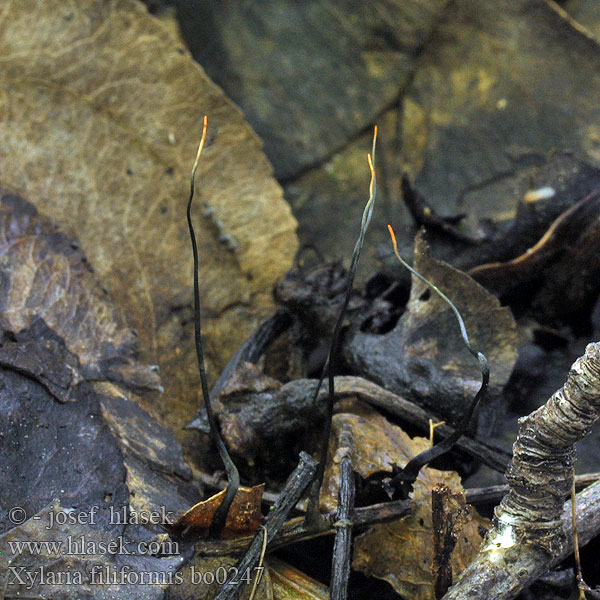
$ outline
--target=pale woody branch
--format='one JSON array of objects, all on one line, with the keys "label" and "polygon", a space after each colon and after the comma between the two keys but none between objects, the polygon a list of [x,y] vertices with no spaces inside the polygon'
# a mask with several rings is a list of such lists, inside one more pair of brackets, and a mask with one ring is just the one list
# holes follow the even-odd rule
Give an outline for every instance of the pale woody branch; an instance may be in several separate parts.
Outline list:
[{"label": "pale woody branch", "polygon": [[[565,527],[564,502],[571,489],[572,469],[575,453],[574,444],[589,433],[592,426],[600,417],[600,342],[587,345],[584,356],[579,358],[572,366],[565,384],[540,408],[519,420],[519,434],[514,446],[513,458],[507,472],[509,491],[495,511],[494,526],[485,539],[477,556],[446,595],[445,600],[494,598],[499,600],[512,598],[573,549],[568,542],[568,531]],[[577,519],[582,539],[589,539],[599,528],[597,521],[580,523]],[[577,503],[583,511],[583,502],[599,496],[595,483]]]}]

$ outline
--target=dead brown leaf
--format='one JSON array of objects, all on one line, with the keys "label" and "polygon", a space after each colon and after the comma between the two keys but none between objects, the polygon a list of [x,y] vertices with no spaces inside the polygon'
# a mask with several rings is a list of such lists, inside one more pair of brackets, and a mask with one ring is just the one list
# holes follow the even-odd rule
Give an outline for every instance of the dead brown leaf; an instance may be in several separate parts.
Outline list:
[{"label": "dead brown leaf", "polygon": [[[3,599],[26,598],[79,599],[102,600],[108,597],[114,600],[163,600],[170,590],[179,587],[168,583],[177,581],[180,576],[177,572],[184,563],[184,556],[163,557],[140,554],[131,545],[126,553],[122,551],[116,561],[114,553],[99,551],[102,546],[115,541],[115,532],[110,533],[102,528],[84,521],[58,522],[58,517],[72,511],[70,505],[55,500],[35,513],[27,520],[0,537],[0,574],[3,584]],[[79,544],[79,551],[57,552],[41,543],[36,551],[28,547],[16,555],[10,547],[16,541],[26,541],[36,544],[47,539],[56,540],[72,540],[74,544]],[[28,579],[11,577],[10,573],[14,572],[38,574]],[[128,573],[119,579],[118,573]],[[85,543],[85,552],[81,550]]]},{"label": "dead brown leaf", "polygon": [[[429,600],[434,598],[435,574],[431,492],[439,484],[445,485],[451,490],[452,507],[462,513],[457,522],[460,533],[451,561],[454,575],[462,571],[482,541],[479,526],[489,527],[488,521],[480,517],[472,507],[466,507],[459,474],[423,467],[411,493],[412,513],[406,518],[390,523],[373,526],[355,540],[353,568],[387,581],[403,596],[412,600]],[[392,466],[404,467],[408,460],[431,446],[430,440],[418,437],[411,438],[400,427],[393,425],[374,409],[356,402],[346,402],[343,413],[336,414],[333,419],[328,461],[321,494],[321,509],[327,512],[336,511],[339,486],[339,462],[346,449],[340,446],[341,438],[352,439],[353,468],[363,479],[379,471],[392,471]]]},{"label": "dead brown leaf", "polygon": [[[58,559],[53,551],[22,554],[5,547],[8,540],[20,537],[37,541],[50,535],[39,514],[17,528],[8,518],[0,518],[0,579],[11,564],[31,572],[70,573],[76,578],[66,583],[58,577],[38,577],[34,587],[17,581],[6,594],[12,598],[23,594],[38,597],[103,597],[105,589],[84,576],[92,569],[111,569],[109,554],[94,550],[99,544],[114,541],[137,516],[155,514],[151,521],[143,516],[128,531],[126,544],[152,539],[158,542],[158,524],[170,514],[183,509],[196,499],[199,491],[190,480],[192,473],[172,432],[152,419],[136,402],[133,394],[118,384],[140,387],[157,386],[159,381],[156,371],[135,361],[135,336],[123,323],[105,291],[101,289],[77,244],[40,216],[31,204],[5,189],[0,189],[0,426],[3,442],[0,447],[3,476],[0,513],[18,504],[29,518],[58,497],[64,509],[57,505],[51,512],[66,514],[65,510],[98,511],[98,521],[62,522],[65,528],[53,528],[52,538],[59,540],[73,538],[90,540],[85,556]],[[185,550],[166,557],[133,553],[125,563],[135,576],[150,571],[172,576],[191,553]],[[112,585],[111,596],[115,598],[163,598],[167,580],[127,588],[126,584]],[[91,530],[76,527],[85,523],[98,525]]]},{"label": "dead brown leaf", "polygon": [[[0,323],[5,330],[17,333],[32,326],[39,318],[59,336],[81,365],[71,366],[71,376],[65,388],[76,384],[79,379],[111,380],[137,387],[160,389],[160,382],[156,369],[139,364],[135,359],[137,337],[126,326],[92,273],[83,253],[77,249],[76,244],[58,231],[56,226],[41,218],[34,207],[25,200],[5,189],[0,189],[0,277],[1,284],[0,305]],[[57,377],[56,369],[42,367],[44,378]]]},{"label": "dead brown leaf", "polygon": [[533,160],[557,148],[572,150],[576,157],[598,163],[598,81],[595,75],[600,65],[600,45],[588,32],[566,16],[563,10],[553,0],[518,0],[506,4],[488,0],[463,0],[449,5],[430,43],[424,52],[403,104],[403,152],[408,168],[420,191],[432,201],[432,208],[445,215],[476,211],[478,219],[489,217],[499,222],[514,216],[514,174]]},{"label": "dead brown leaf", "polygon": [[[330,439],[328,462],[321,490],[321,510],[330,513],[337,509],[340,476],[339,467],[343,450],[339,443],[345,430],[350,433],[353,443],[353,469],[363,478],[367,478],[377,472],[386,471],[392,472],[394,465],[402,467],[413,457],[431,446],[429,440],[419,437],[411,438],[399,427],[390,424],[387,419],[374,409],[356,402],[351,405],[351,411],[334,415],[332,423],[332,435]],[[429,471],[425,468],[422,473]]]},{"label": "dead brown leaf", "polygon": [[241,113],[217,88],[165,28],[133,0],[84,1],[73,4],[8,0],[0,7],[0,121],[2,182],[20,191],[44,213],[81,241],[82,247],[131,325],[138,331],[143,361],[160,364],[169,408],[161,408],[164,419],[179,428],[194,411],[197,379],[190,328],[192,262],[184,219],[189,174],[205,113],[209,115],[211,144],[206,149],[198,169],[199,207],[204,203],[206,219],[197,217],[201,258],[200,272],[210,373],[213,377],[245,336],[271,307],[270,289],[273,281],[288,268],[296,248],[295,222],[252,130],[244,123]]},{"label": "dead brown leaf", "polygon": [[[399,395],[403,395],[422,405],[438,417],[454,423],[458,422],[481,385],[481,374],[477,362],[465,347],[456,318],[450,307],[421,280],[413,276],[410,298],[406,311],[392,330],[382,335],[358,332],[346,347],[345,352],[349,361],[357,372]],[[423,237],[418,235],[415,243],[414,265],[417,270],[442,290],[454,303],[462,315],[472,346],[486,355],[490,368],[490,382],[484,407],[491,407],[499,398],[516,362],[517,335],[515,322],[509,309],[501,306],[498,300],[468,275],[443,262],[432,258]]]},{"label": "dead brown leaf", "polygon": [[243,110],[264,141],[267,153],[274,163],[279,178],[288,179],[330,155],[367,127],[375,115],[395,100],[401,88],[409,81],[419,55],[448,0],[381,0],[375,7],[369,3],[342,3],[337,0],[322,0],[314,4],[263,0],[259,3],[211,3],[177,2],[178,18],[185,38],[197,59]]},{"label": "dead brown leaf", "polygon": [[456,546],[452,554],[451,563],[455,579],[469,562],[478,549],[482,539],[480,528],[488,529],[491,523],[480,517],[473,507],[465,507],[462,486],[458,474],[454,472],[444,472],[426,468],[426,478],[421,474],[415,483],[412,496],[413,504],[413,513],[402,520],[374,526],[355,540],[353,567],[369,576],[374,576],[388,581],[400,595],[413,600],[433,600],[435,581],[433,531],[431,501],[431,492],[434,486],[440,484],[448,486],[453,492],[453,497],[457,509],[462,510],[464,517]]},{"label": "dead brown leaf", "polygon": [[[260,510],[264,484],[260,484],[251,488],[239,487],[228,514],[222,536],[224,539],[256,532],[262,523],[263,518]],[[189,509],[170,526],[169,530],[188,539],[195,537],[202,537],[206,536],[216,510],[223,500],[226,490],[222,490],[206,500],[198,503]]]}]

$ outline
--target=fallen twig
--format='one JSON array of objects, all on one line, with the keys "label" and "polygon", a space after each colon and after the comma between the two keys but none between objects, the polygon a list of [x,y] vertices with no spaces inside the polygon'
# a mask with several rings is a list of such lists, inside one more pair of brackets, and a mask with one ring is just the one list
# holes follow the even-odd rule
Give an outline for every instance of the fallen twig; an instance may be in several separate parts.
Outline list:
[{"label": "fallen twig", "polygon": [[[432,415],[417,405],[389,391],[374,383],[359,377],[344,376],[336,378],[336,394],[340,397],[351,394],[372,405],[385,410],[410,424],[418,427],[425,431],[429,431],[429,421]],[[504,472],[511,458],[510,453],[475,439],[463,435],[456,443],[456,447],[490,467],[500,472]],[[454,435],[455,429],[448,425],[441,425],[435,428],[435,435],[443,439]]]},{"label": "fallen twig", "polygon": [[573,545],[576,568],[578,588],[579,592],[579,600],[585,600],[585,592],[584,588],[586,585],[583,580],[579,548],[577,525],[576,498],[575,477],[575,468],[573,465],[573,476],[571,490],[571,505],[572,529]]},{"label": "fallen twig", "polygon": [[[513,546],[505,547],[510,539],[507,535],[505,541],[492,546],[485,542],[477,558],[469,565],[453,588],[444,596],[443,600],[481,600],[491,598],[507,599],[516,597],[520,591],[544,575],[548,570],[562,562],[573,553],[571,501],[564,502],[560,524],[560,534],[566,538],[566,544],[553,556],[549,556],[547,552],[538,546],[513,540]],[[576,509],[578,524],[578,536],[580,548],[600,534],[600,480],[590,485],[576,496]],[[487,554],[487,561],[482,567],[483,556]]]},{"label": "fallen twig", "polygon": [[[325,416],[328,403],[328,390],[321,388],[315,405],[313,400],[318,383],[317,379],[296,379],[269,393],[248,392],[243,398],[238,395],[221,397],[215,408],[216,417],[220,420],[225,413],[228,424],[235,423],[237,428],[244,431],[244,444],[236,450],[261,453],[261,448],[313,427],[315,422],[320,422]],[[349,396],[358,398],[397,417],[400,421],[414,426],[425,432],[429,432],[429,422],[434,416],[430,412],[368,380],[354,376],[337,376],[335,380],[334,400],[338,401]],[[458,440],[456,447],[466,454],[500,472],[504,473],[511,459],[511,453],[483,441],[464,436]],[[436,426],[435,433],[436,439],[446,439],[454,433],[454,428],[445,424]],[[208,424],[199,417],[195,423],[203,422],[203,428]]]},{"label": "fallen twig", "polygon": [[[510,490],[495,511],[494,527],[487,535],[478,554],[444,598],[448,600],[494,598],[500,600],[511,599],[554,564],[569,555],[573,549],[571,530],[571,503],[563,503],[571,488],[574,443],[589,433],[592,426],[600,417],[600,343],[588,344],[584,355],[573,364],[565,384],[540,408],[519,421],[519,434],[515,444],[513,460],[507,472]],[[577,496],[576,512],[579,520],[579,537],[582,545],[600,530],[600,484],[596,482]]]},{"label": "fallen twig", "polygon": [[[465,489],[466,500],[470,504],[479,504],[483,503],[494,504],[498,504],[509,491],[508,483],[500,485],[490,486],[480,488],[471,488]],[[576,490],[580,491],[591,484],[600,480],[600,472],[596,472],[575,476],[574,480],[575,484]]]},{"label": "fallen twig", "polygon": [[[317,463],[312,457],[301,451],[299,464],[290,476],[266,520],[265,525],[267,546],[275,538],[289,513],[293,508],[314,478],[317,470]],[[245,573],[254,571],[264,553],[262,549],[264,541],[265,533],[261,530],[253,539],[245,554],[236,566],[233,573],[215,596],[215,600],[232,600],[236,594],[242,582],[242,578],[237,577],[237,573]]]},{"label": "fallen twig", "polygon": [[340,448],[344,453],[341,458],[340,467],[339,505],[334,526],[336,531],[334,543],[332,565],[332,573],[330,589],[330,600],[345,600],[347,596],[348,584],[351,568],[352,550],[352,539],[353,523],[351,519],[351,514],[354,507],[355,491],[352,463],[352,453],[353,443],[351,434],[349,430],[344,430],[340,438]]},{"label": "fallen twig", "polygon": [[[334,534],[335,530],[332,524],[325,520],[316,524],[307,525],[304,516],[291,518],[283,524],[277,537],[270,542],[268,550],[271,551],[298,542]],[[392,521],[407,516],[411,509],[411,502],[406,500],[399,500],[377,504],[366,507],[355,508],[351,515],[351,522],[358,528]],[[254,538],[250,535],[238,538],[223,540],[201,540],[196,545],[196,553],[201,556],[206,556],[239,555],[246,551]]]},{"label": "fallen twig", "polygon": [[[410,501],[404,500],[398,500],[374,504],[369,506],[356,508],[352,511],[351,520],[355,528],[360,528],[396,520],[406,516],[410,513],[411,505]],[[281,528],[278,536],[270,545],[270,551],[293,543],[335,533],[334,527],[328,525],[323,527],[307,527],[304,521],[304,515],[287,520]],[[205,556],[230,555],[239,554],[246,550],[252,540],[252,535],[239,538],[223,540],[202,541],[197,544],[198,553]],[[509,485],[498,485],[479,488],[465,489],[466,501],[470,504],[487,503],[496,505],[509,490]],[[600,472],[575,476],[576,489],[580,490],[600,480]],[[202,473],[198,477],[204,483],[216,491],[226,488],[227,482],[222,480],[216,481],[209,475]],[[263,500],[272,504],[278,500],[279,494],[266,491],[263,495]]]}]

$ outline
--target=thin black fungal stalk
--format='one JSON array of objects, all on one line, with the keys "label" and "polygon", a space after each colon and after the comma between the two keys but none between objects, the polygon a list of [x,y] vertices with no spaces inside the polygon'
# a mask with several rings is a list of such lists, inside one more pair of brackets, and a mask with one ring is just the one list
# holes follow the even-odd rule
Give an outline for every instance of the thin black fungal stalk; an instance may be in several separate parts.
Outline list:
[{"label": "thin black fungal stalk", "polygon": [[470,423],[474,413],[481,399],[486,392],[489,380],[489,364],[484,354],[473,348],[470,342],[463,319],[459,311],[452,301],[434,284],[418,272],[401,257],[398,251],[396,239],[392,226],[388,225],[388,229],[391,237],[395,256],[399,262],[440,296],[450,307],[456,316],[464,343],[470,353],[479,361],[481,369],[481,386],[472,401],[467,412],[451,436],[447,438],[411,459],[400,473],[393,478],[390,485],[395,490],[401,490],[406,497],[409,488],[415,481],[421,468],[430,462],[451,450],[456,443],[466,431]]},{"label": "thin black fungal stalk", "polygon": [[200,157],[205,143],[207,130],[207,118],[205,115],[202,135],[191,174],[189,199],[187,206],[187,219],[192,247],[194,268],[193,278],[194,300],[195,345],[204,403],[205,408],[210,427],[211,437],[216,446],[227,473],[228,483],[224,499],[215,512],[209,530],[210,537],[219,538],[225,525],[228,512],[239,487],[240,480],[238,471],[229,454],[217,426],[212,409],[204,360],[201,327],[201,316],[199,282],[198,277],[199,263],[197,243],[191,216],[191,208],[194,195],[195,181],[195,176]]},{"label": "thin black fungal stalk", "polygon": [[328,402],[325,420],[325,428],[322,438],[319,466],[316,479],[311,492],[309,513],[318,511],[319,490],[323,479],[328,447],[328,443],[331,432],[335,390],[334,381],[335,364],[341,331],[345,314],[349,303],[360,256],[367,230],[371,220],[375,201],[376,191],[375,154],[378,129],[375,124],[371,152],[367,156],[371,177],[369,189],[369,198],[363,211],[359,235],[354,248],[349,269],[349,277],[344,300],[334,327],[332,338],[326,361],[313,396],[313,404],[316,404],[320,389],[326,373],[328,377]]}]

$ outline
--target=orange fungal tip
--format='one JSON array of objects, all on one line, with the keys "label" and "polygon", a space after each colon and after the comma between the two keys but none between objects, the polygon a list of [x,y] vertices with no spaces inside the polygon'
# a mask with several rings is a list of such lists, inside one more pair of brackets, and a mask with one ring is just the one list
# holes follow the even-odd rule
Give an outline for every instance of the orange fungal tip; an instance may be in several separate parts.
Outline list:
[{"label": "orange fungal tip", "polygon": [[195,176],[196,170],[200,159],[206,139],[207,131],[207,117],[205,114],[203,121],[203,129],[201,139],[199,143],[195,160],[192,170],[192,180]]},{"label": "orange fungal tip", "polygon": [[205,116],[204,119],[203,124],[203,128],[201,140],[201,146],[203,147],[205,142],[207,131],[207,116]]},{"label": "orange fungal tip", "polygon": [[389,224],[388,223],[387,227],[391,237],[393,245],[396,250],[397,247],[397,243],[396,239],[395,234],[391,225]]}]

